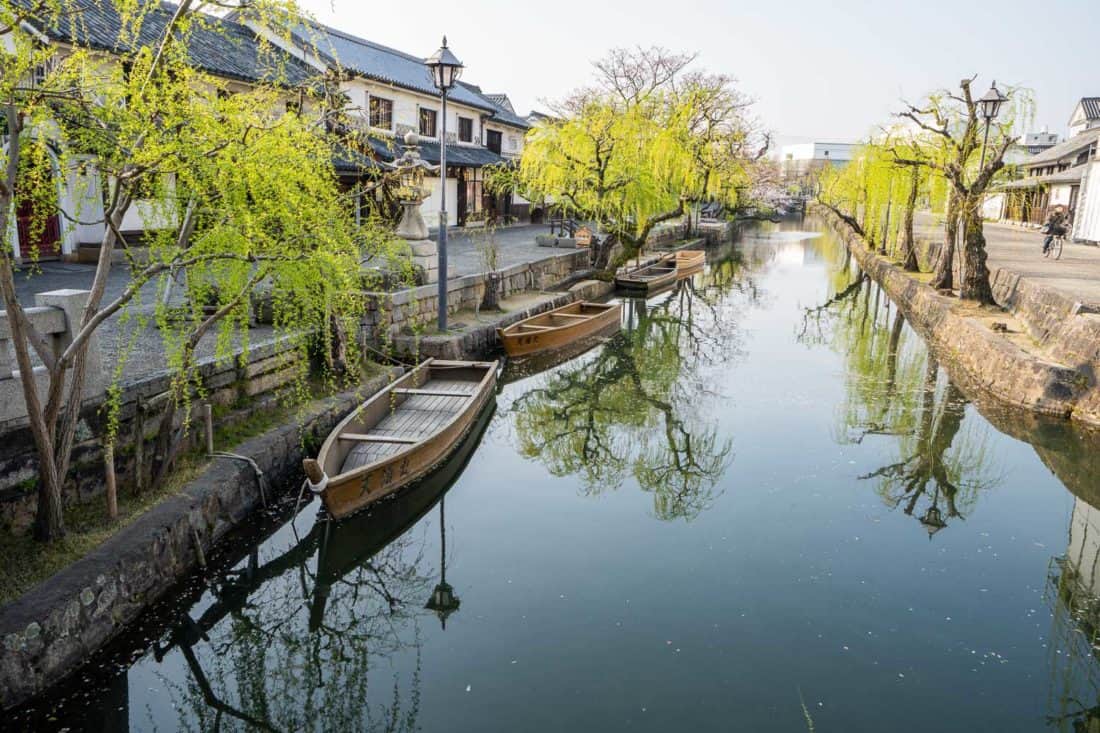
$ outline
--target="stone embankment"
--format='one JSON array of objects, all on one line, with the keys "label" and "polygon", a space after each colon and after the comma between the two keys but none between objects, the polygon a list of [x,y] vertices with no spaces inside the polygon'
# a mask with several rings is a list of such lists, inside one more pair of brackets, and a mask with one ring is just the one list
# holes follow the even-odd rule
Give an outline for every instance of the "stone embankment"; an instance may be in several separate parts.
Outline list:
[{"label": "stone embankment", "polygon": [[[819,206],[813,211],[824,218],[845,242],[863,271],[877,281],[904,313],[909,323],[925,338],[954,381],[967,390],[978,390],[1006,404],[1038,413],[1072,419],[1086,425],[1100,426],[1100,388],[1096,377],[1100,364],[1100,315],[1058,293],[1035,285],[1002,268],[993,274],[995,296],[1003,308],[982,308],[932,290],[923,278],[907,272],[891,260],[869,249],[865,241],[835,214]],[[1003,324],[1007,331],[993,330]]]},{"label": "stone embankment", "polygon": [[58,682],[119,633],[179,581],[204,563],[215,544],[260,508],[278,498],[272,492],[290,486],[298,479],[305,445],[319,441],[356,404],[400,374],[395,368],[355,390],[318,402],[298,420],[238,445],[233,451],[253,459],[266,478],[264,490],[251,465],[243,461],[220,458],[211,462],[196,479],[105,542],[102,546],[0,610],[0,707],[9,708]]}]

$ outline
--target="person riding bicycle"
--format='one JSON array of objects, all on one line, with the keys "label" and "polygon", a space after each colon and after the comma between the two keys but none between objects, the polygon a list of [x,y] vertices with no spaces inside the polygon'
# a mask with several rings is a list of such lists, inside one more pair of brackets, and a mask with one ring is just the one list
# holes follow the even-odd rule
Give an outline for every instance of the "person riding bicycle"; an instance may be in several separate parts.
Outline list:
[{"label": "person riding bicycle", "polygon": [[1044,254],[1049,250],[1052,240],[1057,236],[1064,236],[1067,232],[1067,215],[1065,209],[1061,204],[1054,207],[1049,216],[1044,229],[1047,235],[1044,240],[1043,249]]}]

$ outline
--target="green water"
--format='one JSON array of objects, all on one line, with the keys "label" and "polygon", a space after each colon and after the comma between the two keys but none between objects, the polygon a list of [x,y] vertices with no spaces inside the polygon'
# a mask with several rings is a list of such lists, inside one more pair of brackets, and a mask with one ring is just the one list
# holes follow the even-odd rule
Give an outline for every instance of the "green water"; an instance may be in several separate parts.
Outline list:
[{"label": "green water", "polygon": [[563,364],[536,363],[509,369],[487,425],[440,477],[336,531],[315,523],[316,505],[251,528],[209,574],[192,582],[81,675],[11,718],[12,727],[155,730],[696,731],[1077,731],[1100,726],[1100,668],[1093,652],[1100,528],[1100,441],[1054,424],[976,404],[950,381],[882,292],[854,269],[840,243],[809,221],[759,229],[709,252],[706,272],[646,301],[626,300],[621,334]]}]

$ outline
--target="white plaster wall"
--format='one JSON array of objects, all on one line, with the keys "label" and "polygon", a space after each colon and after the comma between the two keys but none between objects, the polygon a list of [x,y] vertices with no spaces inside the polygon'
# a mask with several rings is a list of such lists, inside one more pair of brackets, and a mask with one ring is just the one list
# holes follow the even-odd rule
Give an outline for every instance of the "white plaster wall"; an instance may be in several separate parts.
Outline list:
[{"label": "white plaster wall", "polygon": [[1083,176],[1081,193],[1079,197],[1074,225],[1073,238],[1093,242],[1100,242],[1100,160],[1090,163]]},{"label": "white plaster wall", "polygon": [[[342,89],[349,97],[353,113],[357,112],[365,118],[369,113],[368,94],[391,100],[393,104],[393,120],[395,130],[398,125],[404,125],[419,131],[419,107],[426,107],[441,112],[441,99],[435,97],[372,81],[357,78],[343,83]],[[468,117],[474,119],[474,136],[478,139],[482,138],[481,117],[484,112],[448,100],[447,131],[457,137],[458,125],[457,121],[459,116]],[[442,129],[442,119],[440,115],[438,128]]]},{"label": "white plaster wall", "polygon": [[1002,193],[994,193],[986,196],[983,203],[982,210],[982,217],[988,220],[996,220],[1001,218],[1004,207],[1005,195]]},{"label": "white plaster wall", "polygon": [[1067,558],[1078,572],[1084,589],[1094,596],[1100,591],[1100,510],[1078,498],[1075,500],[1071,520]]},{"label": "white plaster wall", "polygon": [[1068,206],[1070,202],[1071,185],[1052,185],[1050,190],[1049,201],[1049,206],[1060,205]]},{"label": "white plaster wall", "polygon": [[[429,227],[437,227],[439,222],[440,195],[440,180],[437,176],[424,179],[424,184],[430,191],[429,197],[421,204],[420,211],[425,221]],[[457,189],[458,183],[456,179],[447,179],[447,202],[448,226],[457,226]]]}]

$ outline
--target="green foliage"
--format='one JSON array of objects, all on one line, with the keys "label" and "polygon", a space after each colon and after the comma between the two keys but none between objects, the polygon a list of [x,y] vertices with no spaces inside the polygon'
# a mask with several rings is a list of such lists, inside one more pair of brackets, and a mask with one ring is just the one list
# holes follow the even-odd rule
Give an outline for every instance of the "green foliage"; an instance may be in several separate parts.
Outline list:
[{"label": "green foliage", "polygon": [[[171,432],[176,408],[186,421],[190,400],[202,390],[195,367],[199,345],[218,359],[247,358],[255,304],[263,301],[277,334],[306,355],[310,348],[333,357],[320,360],[333,375],[358,376],[357,326],[363,306],[360,260],[372,259],[390,272],[408,272],[406,253],[376,219],[357,225],[351,204],[339,187],[331,161],[329,80],[318,77],[301,88],[292,87],[284,65],[289,57],[261,39],[259,52],[265,78],[247,83],[214,77],[191,64],[194,34],[225,33],[227,26],[191,2],[177,7],[112,0],[122,28],[113,54],[82,46],[80,16],[67,0],[0,0],[0,112],[11,141],[0,153],[0,231],[6,231],[11,210],[32,210],[32,227],[43,227],[49,215],[59,215],[65,227],[76,220],[105,227],[86,316],[71,346],[56,360],[46,359],[50,379],[46,394],[25,394],[44,472],[44,536],[60,533],[60,486],[67,472],[79,395],[65,386],[83,381],[87,340],[109,317],[135,332],[148,326],[146,315],[128,317],[145,286],[157,293],[151,317],[163,338],[164,363],[172,371],[173,402],[161,423]],[[239,8],[257,23],[275,29],[288,28],[298,12],[293,2],[250,0]],[[131,270],[131,284],[117,297],[106,289],[113,249],[124,248]],[[140,256],[121,239],[120,225],[127,214],[138,214],[146,231]],[[61,211],[54,182],[64,179],[85,187],[84,206]],[[14,296],[11,254],[0,255],[0,287],[12,318],[21,318]],[[24,31],[25,22],[70,33],[74,45],[40,43],[38,34]],[[40,347],[23,320],[23,335],[12,342],[22,369]],[[157,453],[168,463],[179,433],[165,436]],[[305,359],[300,359],[296,392],[304,398]],[[161,38],[156,45],[138,43],[152,27]],[[106,440],[112,441],[118,418],[108,415]],[[120,378],[129,347],[112,370]],[[110,393],[117,410],[118,389]]]},{"label": "green foliage", "polygon": [[602,231],[610,232],[627,246],[628,254],[644,245],[645,238],[654,225],[683,214],[685,201],[718,200],[733,206],[752,176],[751,160],[745,151],[755,138],[755,131],[742,111],[749,103],[734,88],[730,78],[686,70],[693,58],[671,55],[661,49],[630,51],[616,50],[598,64],[597,88],[579,90],[559,105],[559,116],[536,127],[528,135],[521,162],[512,180],[527,199],[548,202],[579,218],[594,220]]}]

